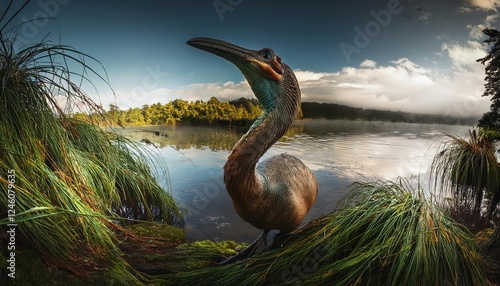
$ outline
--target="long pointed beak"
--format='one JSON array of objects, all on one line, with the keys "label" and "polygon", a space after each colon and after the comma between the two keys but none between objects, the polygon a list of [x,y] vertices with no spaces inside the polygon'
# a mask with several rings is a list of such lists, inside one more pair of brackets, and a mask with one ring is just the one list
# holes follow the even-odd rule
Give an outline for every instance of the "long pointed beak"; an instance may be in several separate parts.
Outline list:
[{"label": "long pointed beak", "polygon": [[241,64],[246,63],[251,60],[256,58],[257,51],[249,50],[227,42],[215,39],[209,38],[201,38],[194,38],[187,41],[187,44],[200,49],[211,53],[221,57],[231,62],[239,67]]},{"label": "long pointed beak", "polygon": [[[259,55],[259,51],[246,49],[224,41],[210,38],[193,38],[186,43],[189,45],[204,50],[221,57],[236,65],[247,79],[252,86],[253,79],[263,76],[270,80],[279,81],[283,72],[283,66],[279,57],[274,55],[274,52],[270,49],[266,49],[266,52],[272,53],[273,58],[271,63],[263,61]],[[258,71],[258,75],[254,72]]]}]

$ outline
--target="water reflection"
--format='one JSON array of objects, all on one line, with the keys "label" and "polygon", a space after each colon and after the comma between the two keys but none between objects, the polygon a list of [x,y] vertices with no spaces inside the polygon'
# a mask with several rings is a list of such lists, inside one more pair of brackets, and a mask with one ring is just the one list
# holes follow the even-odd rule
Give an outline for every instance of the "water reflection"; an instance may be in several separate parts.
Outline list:
[{"label": "water reflection", "polygon": [[[338,121],[324,120],[307,120],[296,123],[292,132],[270,149],[262,158],[286,152],[299,158],[316,174],[320,188],[317,202],[308,214],[304,223],[329,212],[344,195],[344,188],[355,181],[394,180],[399,176],[426,178],[429,165],[440,142],[444,137],[444,131],[462,136],[466,134],[468,127],[464,126],[371,122]],[[187,231],[188,239],[229,239],[252,242],[261,232],[240,219],[233,209],[232,203],[224,187],[222,177],[222,168],[232,148],[244,131],[224,128],[208,127],[168,126],[166,127],[147,127],[122,129],[125,135],[135,140],[148,139],[152,144],[147,145],[167,162],[169,174],[160,174],[160,180],[165,180],[169,176],[173,193],[176,199],[184,205],[189,213]]]},{"label": "water reflection", "polygon": [[208,149],[212,151],[230,150],[241,136],[244,131],[240,129],[233,129],[224,127],[182,126],[147,126],[143,127],[128,127],[123,130],[118,130],[125,136],[151,144],[161,148],[166,147],[172,147],[178,150],[182,150],[194,148],[197,149]]},{"label": "water reflection", "polygon": [[[206,126],[142,126],[140,127],[129,127],[117,130],[123,135],[135,140],[161,148],[166,147],[172,147],[178,150],[184,150],[193,148],[198,149],[208,149],[212,151],[231,150],[235,144],[246,131],[245,129],[239,128],[218,127]],[[291,127],[285,135],[281,138],[280,142],[292,141],[294,136],[302,133],[304,128],[303,124],[298,124]]]}]

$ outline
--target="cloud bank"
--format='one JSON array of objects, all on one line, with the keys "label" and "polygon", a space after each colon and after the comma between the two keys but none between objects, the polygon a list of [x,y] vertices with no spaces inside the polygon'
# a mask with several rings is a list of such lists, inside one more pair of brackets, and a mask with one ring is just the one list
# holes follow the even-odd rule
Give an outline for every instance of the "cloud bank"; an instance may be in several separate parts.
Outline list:
[{"label": "cloud bank", "polygon": [[[387,63],[380,63],[368,58],[358,66],[347,66],[336,72],[318,72],[306,70],[294,70],[302,90],[302,101],[311,101],[342,104],[356,107],[419,113],[459,116],[480,116],[489,109],[491,99],[480,96],[484,93],[484,66],[476,62],[477,59],[485,56],[487,47],[481,41],[484,37],[481,30],[492,25],[498,17],[497,13],[486,17],[483,24],[465,26],[469,31],[469,39],[466,43],[442,42],[440,54],[444,60],[452,63],[449,70],[439,70],[436,66],[428,67],[419,65],[407,58],[395,59]],[[178,98],[190,101],[199,100],[208,100],[212,95],[222,100],[229,100],[241,97],[253,97],[253,93],[245,80],[238,82],[214,83],[195,83],[176,89],[159,88],[151,91],[116,92],[117,105],[124,109],[160,102],[164,103]],[[489,11],[500,7],[500,0],[468,0],[467,4],[473,8]]]},{"label": "cloud bank", "polygon": [[[301,88],[303,101],[310,101],[336,103],[357,107],[420,113],[460,116],[479,116],[489,109],[489,99],[481,97],[484,90],[484,66],[477,63],[476,59],[482,57],[485,53],[481,45],[476,42],[469,42],[465,45],[451,44],[443,44],[442,52],[451,59],[453,66],[453,72],[440,72],[418,65],[407,58],[401,58],[382,65],[372,60],[365,60],[357,67],[344,67],[340,72],[324,73],[302,70],[294,70]],[[158,89],[142,94],[117,93],[118,105],[124,108],[135,107],[158,102],[166,102],[179,98],[190,101],[199,100],[208,100],[211,96],[215,96],[222,100],[229,100],[241,97],[253,97],[252,91],[245,80],[238,82],[214,83],[200,83],[192,84],[176,90]]]}]

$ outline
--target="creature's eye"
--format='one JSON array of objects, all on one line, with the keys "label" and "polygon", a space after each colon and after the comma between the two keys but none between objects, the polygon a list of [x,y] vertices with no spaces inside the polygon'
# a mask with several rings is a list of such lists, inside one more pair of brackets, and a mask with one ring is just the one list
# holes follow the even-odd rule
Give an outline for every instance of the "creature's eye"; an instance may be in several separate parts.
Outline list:
[{"label": "creature's eye", "polygon": [[268,60],[272,58],[272,52],[268,50],[265,49],[260,51],[260,55],[265,59]]}]

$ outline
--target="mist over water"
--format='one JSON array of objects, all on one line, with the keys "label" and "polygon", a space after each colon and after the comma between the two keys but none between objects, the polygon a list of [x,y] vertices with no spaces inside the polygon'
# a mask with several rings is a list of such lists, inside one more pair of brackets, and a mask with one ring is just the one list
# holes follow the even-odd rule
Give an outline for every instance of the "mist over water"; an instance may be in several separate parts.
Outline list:
[{"label": "mist over water", "polygon": [[[399,176],[421,181],[424,188],[428,189],[428,169],[435,153],[445,136],[444,132],[465,136],[469,127],[465,126],[330,120],[306,120],[297,122],[284,139],[278,142],[265,154],[261,160],[273,155],[285,153],[298,157],[312,170],[318,179],[319,195],[316,203],[305,218],[304,224],[334,209],[337,202],[344,197],[346,187],[355,181],[369,182],[377,180],[395,180]],[[126,136],[138,141],[142,140],[148,142],[147,147],[169,168],[166,170],[160,166],[156,169],[159,180],[188,211],[186,230],[189,240],[209,239],[251,242],[262,232],[240,219],[234,210],[231,200],[224,187],[222,168],[232,148],[242,134],[242,131],[227,128],[186,126],[152,126],[150,127],[128,127],[121,132]]]}]

